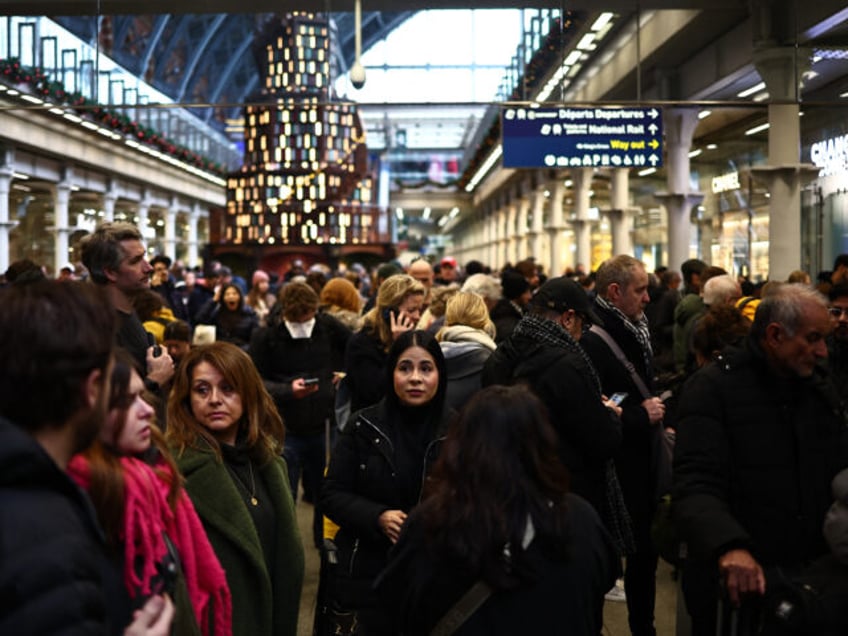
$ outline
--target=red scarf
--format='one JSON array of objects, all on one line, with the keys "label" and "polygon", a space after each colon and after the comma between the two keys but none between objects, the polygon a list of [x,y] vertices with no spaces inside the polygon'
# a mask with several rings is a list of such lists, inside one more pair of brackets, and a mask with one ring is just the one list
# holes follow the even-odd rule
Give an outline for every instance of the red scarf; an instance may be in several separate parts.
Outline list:
[{"label": "red scarf", "polygon": [[[178,549],[190,600],[202,633],[206,636],[228,636],[231,632],[231,598],[224,571],[216,557],[193,505],[184,490],[180,490],[175,511],[170,508],[167,499],[169,483],[148,464],[132,457],[121,457],[125,487],[125,509],[122,541],[124,548],[124,580],[131,597],[150,595],[152,579],[157,575],[156,566],[168,552],[162,535],[164,531]],[[68,470],[74,480],[86,490],[89,484],[89,467],[85,458],[78,454],[71,460]],[[167,465],[159,463],[157,470],[168,471]],[[210,622],[210,602],[213,615]]]}]

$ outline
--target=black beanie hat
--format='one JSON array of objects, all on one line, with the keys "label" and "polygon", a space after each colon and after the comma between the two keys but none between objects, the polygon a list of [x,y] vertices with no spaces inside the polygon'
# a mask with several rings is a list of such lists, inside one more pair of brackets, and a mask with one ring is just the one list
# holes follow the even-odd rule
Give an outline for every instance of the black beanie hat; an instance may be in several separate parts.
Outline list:
[{"label": "black beanie hat", "polygon": [[506,271],[502,274],[501,281],[504,299],[513,300],[517,298],[527,291],[531,286],[525,277],[519,273],[514,271]]}]

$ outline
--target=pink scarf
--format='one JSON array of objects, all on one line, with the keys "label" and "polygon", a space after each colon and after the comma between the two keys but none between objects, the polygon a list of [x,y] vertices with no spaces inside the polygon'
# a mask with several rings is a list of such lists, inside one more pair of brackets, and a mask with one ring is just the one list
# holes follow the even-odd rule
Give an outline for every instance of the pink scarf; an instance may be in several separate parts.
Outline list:
[{"label": "pink scarf", "polygon": [[[132,457],[121,457],[125,487],[125,507],[123,537],[125,566],[124,580],[131,597],[150,595],[151,581],[157,574],[156,566],[168,552],[163,537],[163,530],[178,549],[190,600],[202,633],[206,636],[225,636],[231,633],[231,598],[224,572],[209,542],[204,529],[188,496],[182,489],[179,493],[176,508],[172,511],[167,500],[169,485],[150,465]],[[89,468],[85,458],[77,454],[71,461],[68,472],[81,487],[88,488]],[[166,464],[159,464],[158,470],[167,470]],[[210,603],[214,615],[210,618]]]}]

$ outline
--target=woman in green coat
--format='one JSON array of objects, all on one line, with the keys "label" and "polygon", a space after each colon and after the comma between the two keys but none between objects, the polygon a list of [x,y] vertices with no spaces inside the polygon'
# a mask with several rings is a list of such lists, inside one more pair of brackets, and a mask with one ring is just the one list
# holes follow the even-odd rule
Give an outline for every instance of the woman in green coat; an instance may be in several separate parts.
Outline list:
[{"label": "woman in green coat", "polygon": [[284,439],[283,423],[249,356],[233,344],[216,342],[192,349],[184,358],[175,377],[168,405],[168,438],[186,481],[185,486],[224,570],[232,595],[233,636],[296,636],[300,598],[304,569],[304,556],[284,461],[280,456]]}]

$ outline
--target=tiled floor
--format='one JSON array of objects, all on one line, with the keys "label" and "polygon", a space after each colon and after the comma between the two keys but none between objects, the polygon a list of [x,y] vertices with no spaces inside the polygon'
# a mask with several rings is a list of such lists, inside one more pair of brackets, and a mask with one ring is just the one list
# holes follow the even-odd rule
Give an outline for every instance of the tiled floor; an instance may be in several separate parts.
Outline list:
[{"label": "tiled floor", "polygon": [[[668,565],[662,561],[657,576],[656,626],[658,636],[675,636],[676,620],[677,588]],[[317,551],[307,539],[305,543],[306,571],[301,604],[298,636],[311,636],[318,579],[319,560]],[[605,608],[603,636],[628,636],[630,632],[627,626],[626,604],[621,602],[607,602]],[[297,508],[301,536],[308,539],[311,535],[312,506],[299,502]]]}]

